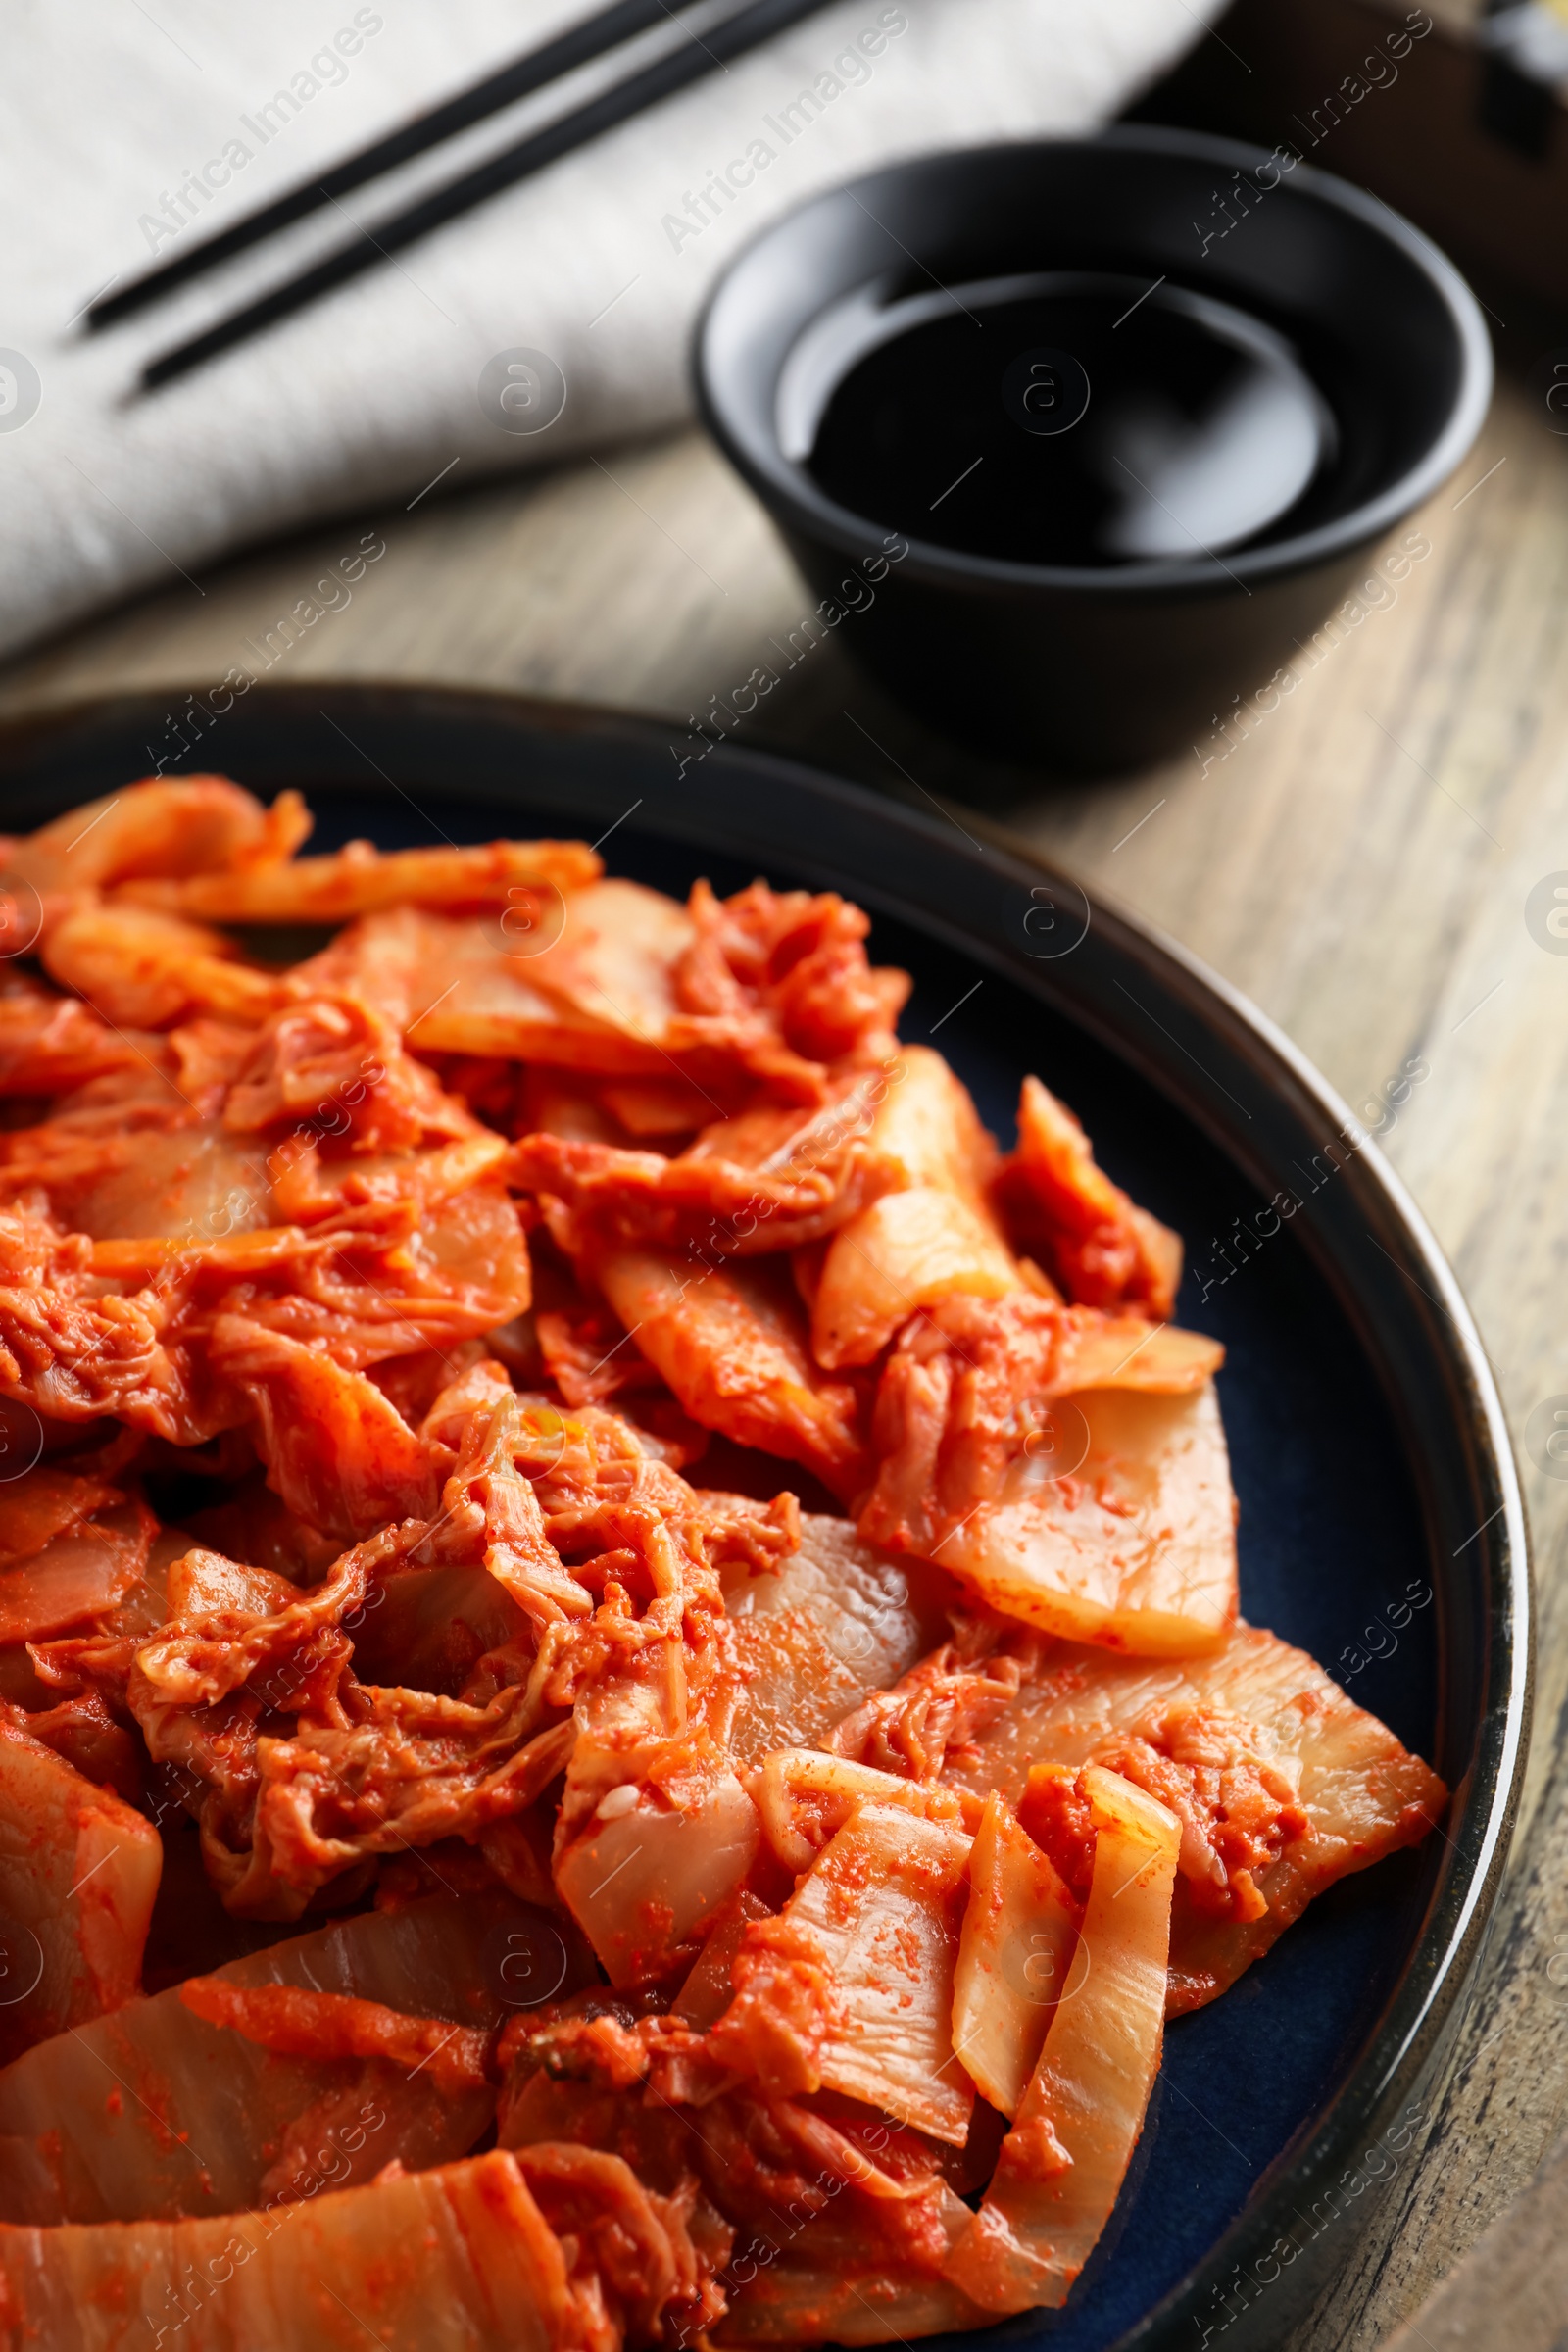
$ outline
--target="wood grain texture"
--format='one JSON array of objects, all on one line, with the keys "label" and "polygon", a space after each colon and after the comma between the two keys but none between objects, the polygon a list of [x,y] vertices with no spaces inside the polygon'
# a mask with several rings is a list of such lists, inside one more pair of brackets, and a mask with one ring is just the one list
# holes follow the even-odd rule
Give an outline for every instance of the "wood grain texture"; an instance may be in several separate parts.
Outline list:
[{"label": "wood grain texture", "polygon": [[[924,736],[853,668],[840,633],[789,664],[788,643],[809,601],[757,507],[695,435],[620,451],[534,482],[445,487],[410,511],[335,524],[298,540],[122,612],[0,675],[0,718],[115,688],[206,686],[239,663],[260,673],[267,633],[372,527],[387,548],[345,602],[307,627],[269,674],[439,680],[701,715],[760,665],[778,674],[751,730],[916,804],[984,808],[1209,961],[1288,1029],[1357,1109],[1413,1054],[1431,1061],[1388,1144],[1452,1259],[1479,1317],[1517,1432],[1540,1400],[1568,1389],[1568,956],[1544,953],[1525,928],[1525,899],[1539,878],[1568,866],[1568,450],[1521,389],[1505,384],[1478,452],[1418,520],[1431,553],[1368,601],[1269,714],[1257,717],[1253,677],[1234,681],[1252,722],[1152,773],[1089,787],[985,761]],[[1419,2138],[1373,2202],[1366,2235],[1291,2352],[1363,2352],[1408,2315],[1534,2170],[1563,2122],[1568,2076],[1568,1773],[1560,1757],[1568,1695],[1568,1487],[1526,1457],[1541,1607],[1539,1728],[1511,1876],[1477,1993]]]},{"label": "wood grain texture", "polygon": [[1568,2237],[1562,2223],[1568,2208],[1568,2142],[1563,2142],[1545,2160],[1527,2189],[1500,2214],[1436,2293],[1386,2340],[1386,2352],[1562,2352],[1568,2309]]}]

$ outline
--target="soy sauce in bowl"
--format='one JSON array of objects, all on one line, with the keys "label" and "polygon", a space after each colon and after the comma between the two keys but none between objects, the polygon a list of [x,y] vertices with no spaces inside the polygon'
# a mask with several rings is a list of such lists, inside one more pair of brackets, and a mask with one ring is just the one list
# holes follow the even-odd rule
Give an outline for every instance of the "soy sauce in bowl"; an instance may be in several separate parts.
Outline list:
[{"label": "soy sauce in bowl", "polygon": [[844,508],[880,518],[911,538],[1006,562],[1096,569],[1232,552],[1305,528],[1332,504],[1344,435],[1297,344],[1246,311],[1178,286],[1111,272],[1049,271],[889,297],[886,286],[864,285],[824,312],[795,345],[778,382],[780,445]]},{"label": "soy sauce in bowl", "polygon": [[[915,714],[957,740],[1076,774],[1127,771],[1207,741],[1220,711],[1275,678],[1356,581],[1372,548],[1429,499],[1474,443],[1492,389],[1487,320],[1450,263],[1378,199],[1322,172],[1206,133],[1125,123],[1084,139],[1046,139],[923,155],[816,196],[759,233],[714,287],[698,333],[695,373],[702,416],[776,523],[818,604],[813,618]],[[1255,192],[1231,234],[1195,234],[1223,173]]]}]

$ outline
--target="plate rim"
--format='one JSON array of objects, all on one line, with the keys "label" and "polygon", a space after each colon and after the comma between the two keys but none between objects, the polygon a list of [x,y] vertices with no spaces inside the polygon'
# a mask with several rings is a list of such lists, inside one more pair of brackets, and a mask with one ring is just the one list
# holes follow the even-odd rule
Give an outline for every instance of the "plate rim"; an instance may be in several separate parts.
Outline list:
[{"label": "plate rim", "polygon": [[[1354,1144],[1343,1193],[1402,1242],[1420,1275],[1389,1259],[1439,1310],[1424,1323],[1458,1426],[1474,1451],[1476,1483],[1497,1505],[1469,1540],[1483,1568],[1488,1646],[1471,1769],[1455,1787],[1447,1828],[1476,1836],[1468,1853],[1455,1840],[1382,2010],[1347,2063],[1341,2087],[1253,2180],[1244,2206],[1199,2260],[1107,2352],[1169,2352],[1225,2332],[1237,2347],[1274,2343],[1329,2275],[1329,2256],[1292,2261],[1286,2297],[1267,2294],[1212,2325],[1231,2279],[1254,2278],[1281,2238],[1284,2215],[1350,2180],[1426,2083],[1453,2030],[1483,1954],[1517,1815],[1529,1740],[1534,1659],[1529,1529],[1509,1432],[1490,1361],[1456,1277],[1404,1183],[1370,1139]],[[965,852],[933,817],[787,751],[725,740],[707,754],[734,783],[775,784],[834,808],[847,825],[891,831],[966,867],[989,856],[1014,887],[1083,901],[1085,927],[1217,1040],[1247,1052],[1272,1096],[1314,1110],[1337,1137],[1359,1127],[1345,1102],[1279,1025],[1193,953],[989,818],[963,808]],[[509,725],[532,738],[583,739],[679,758],[691,733],[661,714],[480,688],[361,677],[309,682],[254,681],[242,706],[282,725],[327,716],[326,704],[375,716],[397,706],[453,727]],[[1041,964],[1070,963],[1071,951],[1047,958],[976,940],[937,912],[846,872],[859,896],[1028,988],[1155,1086],[1253,1183],[1246,1148],[1213,1102],[1124,1023],[1120,1029]],[[195,690],[184,684],[65,699],[0,722],[0,824],[10,823],[14,789],[27,771],[132,721],[156,723]],[[1301,1243],[1333,1290],[1398,1426],[1403,1419],[1393,1367],[1359,1308],[1329,1241]],[[337,780],[346,759],[323,743],[321,783],[377,796],[389,778]],[[1430,1544],[1433,1506],[1412,1457],[1409,1469]],[[168,774],[211,772],[198,748],[168,765]],[[1333,2245],[1347,2256],[1367,2217],[1355,2212]],[[464,791],[503,808],[508,791],[476,780]],[[657,812],[645,820],[668,840],[694,837]],[[1012,2322],[1003,2342],[1030,2341],[1030,2330]],[[1047,2347],[1051,2330],[1033,2314],[1032,2339]],[[824,860],[808,848],[800,861],[820,870]],[[1268,2302],[1267,2331],[1250,2318]],[[1192,1059],[1181,1038],[1149,1016]]]}]

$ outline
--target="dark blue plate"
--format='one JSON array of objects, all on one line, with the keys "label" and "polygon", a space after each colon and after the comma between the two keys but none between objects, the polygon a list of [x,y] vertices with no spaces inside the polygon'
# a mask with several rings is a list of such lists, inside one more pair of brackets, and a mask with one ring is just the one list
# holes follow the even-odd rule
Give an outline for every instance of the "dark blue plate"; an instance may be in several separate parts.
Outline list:
[{"label": "dark blue plate", "polygon": [[[1173,2024],[1151,2118],[1112,2227],[1063,2314],[1010,2321],[970,2340],[1100,2352],[1118,2347],[1273,2344],[1348,2255],[1355,2231],[1422,2143],[1425,2087],[1475,1964],[1504,1856],[1528,1724],[1529,1660],[1526,1525],[1498,1398],[1462,1298],[1422,1220],[1348,1110],[1261,1015],[1188,958],[980,824],[930,820],[777,758],[717,746],[694,765],[690,736],[612,714],[420,689],[253,690],[220,714],[205,701],[170,772],[217,767],[265,794],[297,784],[317,807],[318,848],[363,832],[388,848],[514,832],[605,836],[611,867],[681,894],[700,873],[726,891],[755,878],[843,890],[874,916],[873,955],[915,975],[904,1035],[937,1039],[1005,1141],[1022,1073],[1035,1069],[1083,1116],[1108,1172],[1188,1241],[1180,1318],[1227,1344],[1221,1396],[1239,1499],[1243,1613],[1308,1649],[1440,1771],[1456,1793],[1445,1833],[1330,1891],[1219,2004]],[[81,707],[0,737],[0,824],[14,830],[143,773],[173,741],[180,696]]]}]

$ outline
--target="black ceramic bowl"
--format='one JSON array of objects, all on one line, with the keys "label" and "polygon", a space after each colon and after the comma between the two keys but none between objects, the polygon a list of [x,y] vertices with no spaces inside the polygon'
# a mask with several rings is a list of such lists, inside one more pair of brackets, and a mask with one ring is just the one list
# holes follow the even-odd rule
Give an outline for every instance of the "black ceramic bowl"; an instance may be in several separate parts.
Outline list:
[{"label": "black ceramic bowl", "polygon": [[[1490,401],[1493,364],[1483,317],[1457,271],[1425,237],[1370,195],[1279,155],[1183,130],[1124,125],[1084,140],[1017,144],[933,156],[891,168],[815,199],[764,232],[733,264],[712,295],[698,331],[695,373],[702,412],[722,448],[770,512],[825,609],[846,643],[897,697],[958,738],[1078,770],[1114,770],[1162,756],[1210,734],[1214,715],[1265,686],[1357,578],[1372,548],[1439,486],[1471,447]],[[1287,342],[1334,415],[1338,452],[1299,501],[1250,541],[1111,564],[1037,564],[973,554],[830,497],[808,469],[779,403],[811,331],[853,300],[862,311],[1046,271],[1099,272],[1229,306]]]}]

